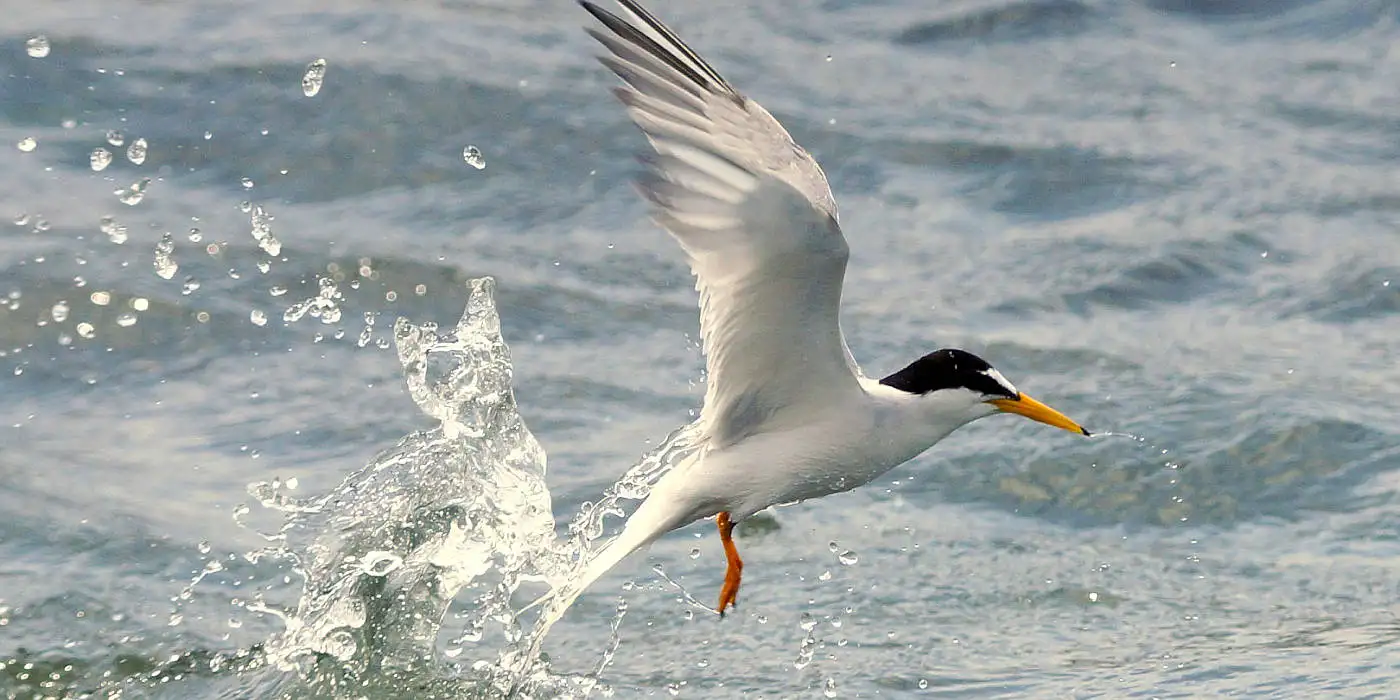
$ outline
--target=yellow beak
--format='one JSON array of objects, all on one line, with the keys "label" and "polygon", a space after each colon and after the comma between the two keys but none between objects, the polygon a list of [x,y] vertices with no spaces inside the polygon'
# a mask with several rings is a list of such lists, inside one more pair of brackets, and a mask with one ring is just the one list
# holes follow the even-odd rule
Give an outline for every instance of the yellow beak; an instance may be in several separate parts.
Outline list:
[{"label": "yellow beak", "polygon": [[995,399],[987,402],[1003,412],[1017,414],[1045,424],[1087,436],[1092,434],[1056,410],[1023,393],[1017,399]]}]

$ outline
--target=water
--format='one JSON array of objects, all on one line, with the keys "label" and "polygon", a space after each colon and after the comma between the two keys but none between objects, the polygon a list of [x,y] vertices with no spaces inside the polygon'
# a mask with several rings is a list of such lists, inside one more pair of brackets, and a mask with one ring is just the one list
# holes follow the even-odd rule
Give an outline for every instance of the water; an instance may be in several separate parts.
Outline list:
[{"label": "water", "polygon": [[[688,601],[714,604],[724,560],[710,524],[671,534],[600,581],[553,630],[531,677],[541,692],[698,697],[1383,696],[1397,681],[1396,565],[1400,284],[1397,13],[1392,3],[1347,1],[797,2],[685,4],[656,0],[653,6],[738,86],[779,116],[828,169],[853,249],[844,320],[854,354],[877,375],[939,345],[962,346],[992,360],[1014,383],[1090,427],[1142,437],[1084,440],[1011,418],[983,420],[866,489],[775,512],[740,529],[747,574],[740,611],[720,621]],[[175,4],[28,3],[10,12],[0,41],[0,261],[0,697],[358,697],[392,697],[493,696],[494,673],[475,662],[513,661],[502,621],[470,640],[481,593],[464,583],[426,654],[416,626],[368,603],[362,627],[343,625],[361,656],[307,664],[279,612],[315,621],[320,600],[294,558],[247,553],[339,541],[378,568],[323,580],[387,605],[383,592],[431,589],[409,546],[447,546],[451,518],[410,508],[409,543],[368,536],[401,506],[466,496],[410,481],[403,500],[367,500],[365,540],[336,540],[328,521],[363,513],[347,506],[310,514],[262,507],[247,485],[276,483],[288,502],[324,500],[443,424],[418,408],[397,357],[396,318],[451,327],[468,305],[469,280],[492,275],[521,417],[549,455],[546,493],[562,548],[571,519],[692,416],[703,392],[692,286],[674,244],[651,226],[627,182],[642,141],[613,100],[573,2],[321,3],[299,1]],[[383,486],[423,470],[452,474],[452,450],[388,469]],[[535,572],[511,596],[517,611],[547,587],[551,574]],[[302,81],[319,59],[329,65],[313,98]],[[152,263],[169,232],[172,275]],[[475,144],[491,168],[465,163],[464,144]],[[464,491],[496,482],[446,479]]]}]

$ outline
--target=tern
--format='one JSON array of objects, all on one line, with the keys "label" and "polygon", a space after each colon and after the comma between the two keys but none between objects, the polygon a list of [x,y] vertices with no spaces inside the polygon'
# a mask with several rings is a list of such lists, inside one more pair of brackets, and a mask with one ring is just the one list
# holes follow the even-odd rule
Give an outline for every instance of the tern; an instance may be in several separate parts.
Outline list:
[{"label": "tern", "polygon": [[823,170],[766,109],[740,93],[669,28],[634,0],[618,0],[621,16],[584,0],[579,2],[603,27],[585,30],[607,50],[598,59],[625,83],[613,90],[651,146],[636,188],[652,207],[652,219],[681,245],[696,279],[707,386],[699,421],[700,449],[661,478],[618,535],[592,557],[543,623],[544,631],[592,583],[627,556],[668,532],[714,516],[728,564],[716,610],[721,616],[737,603],[743,565],[732,536],[736,524],[764,509],[855,489],[925,451],[961,426],[995,413],[1011,413],[1086,436],[1091,433],[1059,412],[1021,392],[988,362],[964,350],[946,348],[929,353],[879,381],[864,376],[847,347],[838,318],[849,249],[837,219],[837,208]]}]

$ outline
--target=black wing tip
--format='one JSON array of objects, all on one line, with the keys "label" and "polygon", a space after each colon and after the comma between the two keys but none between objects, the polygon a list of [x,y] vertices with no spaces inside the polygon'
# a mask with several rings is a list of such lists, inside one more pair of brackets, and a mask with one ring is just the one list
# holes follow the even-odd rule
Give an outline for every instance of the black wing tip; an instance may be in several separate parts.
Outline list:
[{"label": "black wing tip", "polygon": [[604,21],[602,15],[611,15],[611,13],[589,0],[577,0],[578,4],[586,11],[600,21]]}]

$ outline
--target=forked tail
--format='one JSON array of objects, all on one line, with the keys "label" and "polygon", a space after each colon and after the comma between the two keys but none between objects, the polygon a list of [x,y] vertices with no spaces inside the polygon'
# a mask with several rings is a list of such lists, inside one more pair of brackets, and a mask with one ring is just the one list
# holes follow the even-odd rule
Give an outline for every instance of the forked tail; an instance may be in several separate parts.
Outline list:
[{"label": "forked tail", "polygon": [[528,658],[535,658],[549,630],[578,598],[598,579],[633,552],[648,545],[667,532],[697,519],[685,507],[655,490],[628,520],[622,532],[590,559],[584,567],[582,575],[543,597],[540,602],[545,605],[533,634],[533,642]]}]

